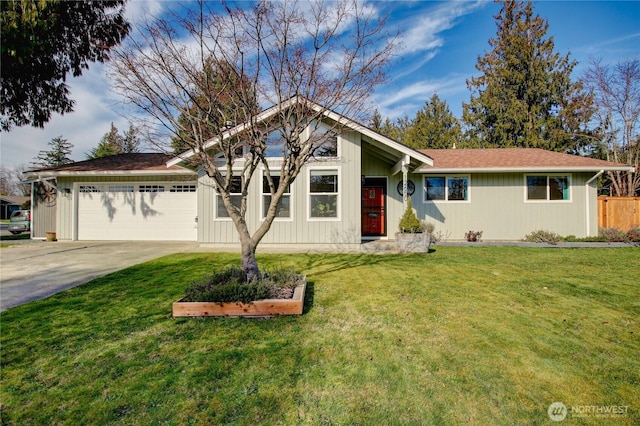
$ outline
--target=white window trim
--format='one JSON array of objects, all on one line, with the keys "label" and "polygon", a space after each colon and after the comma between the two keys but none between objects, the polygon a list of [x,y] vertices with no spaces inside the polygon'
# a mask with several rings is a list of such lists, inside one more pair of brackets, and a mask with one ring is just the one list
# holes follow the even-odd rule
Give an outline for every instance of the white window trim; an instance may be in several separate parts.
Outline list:
[{"label": "white window trim", "polygon": [[[284,194],[289,196],[289,202],[290,208],[289,217],[275,217],[273,221],[284,222],[293,222],[294,218],[293,188],[295,181],[290,183],[289,188],[289,192]],[[264,172],[265,170],[263,166],[260,174],[261,178],[260,183],[260,211],[261,221],[266,220],[263,214],[265,205],[264,200],[264,195],[272,195],[269,193],[263,193],[262,179],[264,176]],[[279,170],[278,175],[279,177]]]},{"label": "white window trim", "polygon": [[[471,196],[472,180],[470,174],[455,174],[453,175],[424,175],[422,180],[423,188],[423,203],[428,204],[441,203],[445,203],[466,204],[471,203]],[[445,178],[445,200],[427,200],[426,178]],[[467,178],[467,200],[449,200],[448,182],[449,178]]]},{"label": "white window trim", "polygon": [[[540,203],[573,203],[573,181],[572,174],[568,173],[528,173],[530,174],[525,174],[523,179],[524,183],[524,189],[523,193],[524,197],[524,202],[527,203],[539,204]],[[569,196],[569,200],[551,200],[549,190],[549,177],[568,177]],[[530,176],[542,176],[546,177],[547,181],[546,188],[546,199],[542,200],[532,200],[528,199],[528,191],[527,178]]]},{"label": "white window trim", "polygon": [[[341,221],[341,208],[342,186],[341,167],[335,166],[317,166],[316,165],[307,168],[306,179],[305,185],[307,210],[307,221],[312,222]],[[311,200],[310,183],[312,171],[328,171],[336,171],[338,178],[338,189],[336,206],[337,214],[336,218],[326,217],[311,217]]]}]

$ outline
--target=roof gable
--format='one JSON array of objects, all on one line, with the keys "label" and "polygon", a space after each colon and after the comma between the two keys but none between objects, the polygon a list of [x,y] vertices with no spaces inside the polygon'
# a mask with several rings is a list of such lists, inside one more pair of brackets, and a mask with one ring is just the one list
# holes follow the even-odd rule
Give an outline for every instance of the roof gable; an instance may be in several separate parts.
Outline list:
[{"label": "roof gable", "polygon": [[494,171],[498,172],[519,171],[567,171],[586,171],[617,170],[626,171],[633,170],[632,166],[586,157],[556,152],[535,148],[494,148],[492,149],[434,149],[422,150],[420,151],[434,159],[433,166],[422,167],[418,172],[425,173],[448,172],[465,172]]},{"label": "roof gable", "polygon": [[[432,159],[427,155],[391,139],[345,116],[325,108],[314,102],[299,96],[294,96],[281,104],[270,107],[256,116],[254,122],[259,123],[267,122],[280,111],[298,104],[303,103],[306,107],[339,124],[349,129],[360,133],[376,143],[397,152],[399,159],[403,157],[407,156],[415,163],[415,167],[432,164]],[[249,128],[249,124],[244,123],[226,130],[222,135],[223,139],[239,134]],[[181,154],[167,163],[170,165],[176,165],[196,155],[192,149]],[[205,144],[204,149],[206,150],[211,148],[218,144],[220,138],[214,137]]]}]

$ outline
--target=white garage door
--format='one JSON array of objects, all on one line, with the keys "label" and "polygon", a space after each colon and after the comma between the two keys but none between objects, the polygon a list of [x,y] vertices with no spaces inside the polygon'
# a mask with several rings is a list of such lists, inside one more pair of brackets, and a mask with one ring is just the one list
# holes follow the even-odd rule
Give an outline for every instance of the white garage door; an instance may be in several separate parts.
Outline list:
[{"label": "white garage door", "polygon": [[79,185],[77,222],[78,240],[157,240],[196,241],[197,237],[196,219],[197,209],[196,183],[174,183],[152,184],[125,183],[116,185]]}]

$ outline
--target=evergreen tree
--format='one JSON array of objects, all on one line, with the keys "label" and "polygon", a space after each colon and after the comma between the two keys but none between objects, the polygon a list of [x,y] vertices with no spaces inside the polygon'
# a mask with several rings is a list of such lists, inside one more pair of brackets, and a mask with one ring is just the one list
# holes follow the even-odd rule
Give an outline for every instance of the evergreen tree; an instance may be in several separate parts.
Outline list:
[{"label": "evergreen tree", "polygon": [[482,74],[467,81],[467,86],[472,92],[470,102],[463,104],[463,119],[469,128],[469,137],[482,146],[493,147],[536,147],[559,151],[577,150],[584,141],[581,129],[589,119],[591,112],[591,97],[583,93],[581,83],[571,83],[570,75],[576,64],[568,55],[562,57],[554,51],[553,37],[545,38],[549,23],[538,15],[534,16],[531,2],[505,0],[499,14],[495,16],[498,29],[496,38],[488,40],[492,50],[479,58],[476,67]]},{"label": "evergreen tree", "polygon": [[33,163],[34,166],[38,168],[48,168],[61,166],[73,162],[69,157],[73,148],[73,144],[69,143],[67,139],[63,139],[61,135],[52,139],[48,145],[52,148],[47,151],[41,150]]},{"label": "evergreen tree", "polygon": [[102,137],[97,147],[92,149],[87,156],[88,159],[94,159],[104,157],[121,153],[120,148],[122,144],[122,138],[113,122],[112,121],[110,130]]},{"label": "evergreen tree", "polygon": [[417,111],[416,116],[411,122],[404,139],[405,144],[416,149],[424,149],[428,148],[441,149],[451,148],[455,145],[461,147],[461,138],[462,132],[458,121],[451,112],[446,102],[440,99],[437,94],[434,94],[421,110]]},{"label": "evergreen tree", "polygon": [[129,128],[122,136],[122,153],[136,153],[140,152],[140,143],[139,130],[130,123]]},{"label": "evergreen tree", "polygon": [[124,16],[124,5],[126,0],[77,1],[4,0],[0,4],[1,43],[0,98],[0,124],[3,130],[9,130],[14,126],[29,125],[42,128],[54,112],[62,114],[73,111],[74,101],[69,98],[69,90],[66,80],[71,75],[78,78],[91,62],[103,62],[108,59],[110,50],[121,42],[129,32],[130,26]]},{"label": "evergreen tree", "polygon": [[129,129],[122,136],[112,121],[110,130],[102,137],[97,147],[90,150],[89,154],[87,154],[87,159],[94,159],[118,154],[139,152],[139,146],[140,142],[137,134],[137,130],[131,123]]},{"label": "evergreen tree", "polygon": [[371,119],[370,125],[371,129],[377,131],[375,132],[381,133],[383,124],[383,120],[381,115],[377,108],[376,109]]}]

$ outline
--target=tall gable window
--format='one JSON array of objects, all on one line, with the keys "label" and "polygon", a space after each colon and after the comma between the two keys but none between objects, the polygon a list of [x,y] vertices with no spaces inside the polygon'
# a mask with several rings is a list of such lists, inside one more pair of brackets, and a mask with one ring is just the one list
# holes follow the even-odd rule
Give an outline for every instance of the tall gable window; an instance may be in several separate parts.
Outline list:
[{"label": "tall gable window", "polygon": [[314,157],[319,158],[329,158],[338,156],[338,138],[336,132],[329,132],[325,137],[323,142],[318,146],[314,152]]},{"label": "tall gable window", "polygon": [[279,130],[275,130],[266,135],[265,136],[265,145],[266,143],[265,157],[270,157],[283,158],[283,151],[285,143],[281,133]]},{"label": "tall gable window", "polygon": [[[240,209],[241,205],[242,197],[242,176],[232,176],[230,191],[232,203],[236,208]],[[230,218],[223,201],[221,196],[218,192],[216,195],[216,218]]]},{"label": "tall gable window", "polygon": [[424,178],[424,201],[469,201],[469,176],[429,176]]},{"label": "tall gable window", "polygon": [[525,175],[526,187],[526,201],[571,201],[570,190],[570,176],[566,175]]}]

